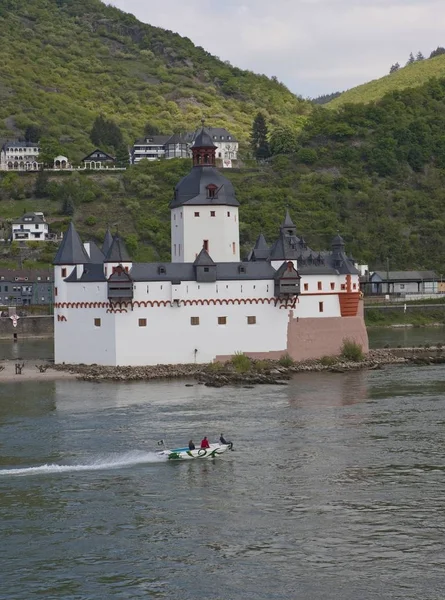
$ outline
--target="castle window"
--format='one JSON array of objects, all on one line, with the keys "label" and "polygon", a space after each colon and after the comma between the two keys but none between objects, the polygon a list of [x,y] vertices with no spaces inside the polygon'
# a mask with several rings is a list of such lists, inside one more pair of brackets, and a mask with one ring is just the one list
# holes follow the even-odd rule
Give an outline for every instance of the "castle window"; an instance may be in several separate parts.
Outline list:
[{"label": "castle window", "polygon": [[99,318],[95,318],[94,321],[94,326],[97,327],[101,327],[101,319]]},{"label": "castle window", "polygon": [[191,317],[190,322],[192,326],[196,326],[199,325],[199,317]]},{"label": "castle window", "polygon": [[230,211],[227,212],[227,217],[230,217]]},{"label": "castle window", "polygon": [[232,251],[235,256],[236,253],[236,244],[234,241],[232,244]]},{"label": "castle window", "polygon": [[324,310],[324,304],[323,302],[319,302],[319,311],[321,314]]},{"label": "castle window", "polygon": [[330,289],[333,290],[335,289],[335,284],[336,283],[332,282],[330,284]]},{"label": "castle window", "polygon": [[207,198],[216,198],[217,196],[217,186],[214,184],[209,184],[206,189],[207,191]]},{"label": "castle window", "polygon": [[176,244],[174,244],[174,256],[176,256]]},{"label": "castle window", "polygon": [[57,296],[58,294],[58,289],[56,286],[55,289],[54,295]]},{"label": "castle window", "polygon": [[204,272],[209,272],[209,267],[204,267]]},{"label": "castle window", "polygon": [[203,240],[203,247],[206,252],[210,251],[209,250],[209,241],[207,240]]},{"label": "castle window", "polygon": [[61,276],[64,277],[66,277],[67,273],[67,272],[66,268],[62,268],[61,272]]},{"label": "castle window", "polygon": [[194,217],[199,217],[200,215],[200,213],[199,212],[195,212],[194,215]]},{"label": "castle window", "polygon": [[256,324],[256,316],[247,316],[247,324],[250,325]]},{"label": "castle window", "polygon": [[218,325],[226,325],[227,323],[227,317],[218,317]]},{"label": "castle window", "polygon": [[241,274],[247,273],[246,272],[246,268],[244,266],[240,265],[238,268],[238,272]]},{"label": "castle window", "polygon": [[215,217],[216,215],[215,211],[211,211],[210,214],[211,217]]},{"label": "castle window", "polygon": [[140,318],[138,322],[139,323],[139,327],[146,327],[147,325],[147,320],[144,318]]},{"label": "castle window", "polygon": [[159,266],[158,269],[158,274],[166,274],[166,268],[163,266]]},{"label": "castle window", "polygon": [[[354,282],[353,287],[354,290],[358,289],[357,288],[357,286]],[[404,289],[404,285],[399,286],[402,288],[400,289]]]},{"label": "castle window", "polygon": [[341,284],[341,289],[342,291],[346,290],[346,285],[345,284]]},{"label": "castle window", "polygon": [[304,286],[304,291],[308,291],[308,283],[305,283]]},{"label": "castle window", "polygon": [[322,290],[322,282],[319,281],[317,285],[318,289],[318,290]]}]

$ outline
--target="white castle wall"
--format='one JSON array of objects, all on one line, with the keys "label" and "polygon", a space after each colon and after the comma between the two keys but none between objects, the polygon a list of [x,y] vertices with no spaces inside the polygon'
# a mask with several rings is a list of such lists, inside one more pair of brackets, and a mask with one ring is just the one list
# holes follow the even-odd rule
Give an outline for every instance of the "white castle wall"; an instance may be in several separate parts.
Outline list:
[{"label": "white castle wall", "polygon": [[[208,251],[214,262],[240,262],[238,207],[215,205],[217,206],[208,205],[204,206],[182,206],[171,210],[171,239],[172,245],[171,250],[172,262],[193,262],[203,247],[204,240],[208,240]],[[215,216],[210,215],[215,212]]]},{"label": "white castle wall", "polygon": [[[221,281],[212,283],[184,282],[175,286],[168,282],[135,282],[133,307],[121,307],[124,312],[110,313],[107,295],[107,283],[66,283],[61,280],[61,267],[57,266],[55,278],[58,289],[55,329],[56,341],[56,362],[77,363],[95,363],[103,365],[138,365],[212,362],[217,356],[231,355],[238,351],[250,353],[285,352],[288,345],[289,310],[270,303],[187,305],[183,301],[200,300],[235,300],[272,299],[274,295],[274,281]],[[301,294],[291,312],[294,319],[323,319],[341,316],[338,294],[346,276],[305,276],[300,284],[308,283],[309,291]],[[97,307],[59,307],[62,302],[79,303],[92,302],[105,304]],[[168,302],[167,306],[137,306],[141,302]],[[199,325],[191,325],[191,317],[199,317]],[[247,317],[256,317],[256,324],[248,324]],[[226,324],[218,324],[218,317],[226,317]],[[183,303],[179,306],[169,304],[177,299]],[[140,326],[139,319],[146,319],[146,326]],[[358,284],[358,276],[352,276],[352,282]],[[317,293],[319,281],[324,291]],[[331,282],[335,283],[335,292],[331,291]],[[100,326],[95,325],[95,319],[100,319]],[[57,316],[65,318],[60,322]],[[68,275],[73,267],[68,267]]]}]

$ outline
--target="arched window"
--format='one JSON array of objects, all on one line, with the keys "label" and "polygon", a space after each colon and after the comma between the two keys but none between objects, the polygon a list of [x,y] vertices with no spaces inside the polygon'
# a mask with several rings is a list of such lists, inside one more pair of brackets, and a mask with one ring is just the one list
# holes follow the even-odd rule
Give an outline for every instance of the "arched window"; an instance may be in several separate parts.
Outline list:
[{"label": "arched window", "polygon": [[214,184],[210,184],[206,187],[207,193],[207,198],[212,199],[217,197],[217,191],[218,189],[216,185]]}]

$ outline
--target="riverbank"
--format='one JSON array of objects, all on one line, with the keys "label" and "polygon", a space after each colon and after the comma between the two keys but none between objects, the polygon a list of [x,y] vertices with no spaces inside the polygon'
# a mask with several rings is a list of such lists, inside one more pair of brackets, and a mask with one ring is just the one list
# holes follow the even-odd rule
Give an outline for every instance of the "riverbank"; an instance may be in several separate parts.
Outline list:
[{"label": "riverbank", "polygon": [[[341,357],[325,357],[321,359],[295,363],[283,364],[277,361],[249,360],[239,369],[231,362],[226,363],[175,365],[164,365],[133,367],[110,367],[94,365],[57,365],[41,360],[13,361],[0,361],[0,383],[31,381],[48,381],[66,379],[74,379],[93,382],[111,382],[150,381],[176,379],[186,380],[191,382],[185,385],[201,384],[210,387],[237,386],[246,387],[265,384],[285,385],[294,374],[301,372],[321,372],[342,373],[359,370],[372,370],[381,369],[388,365],[415,364],[420,365],[445,364],[445,352],[440,345],[429,348],[400,348],[371,350],[363,360],[355,361],[346,360]],[[15,364],[24,365],[21,375],[15,373]]]}]

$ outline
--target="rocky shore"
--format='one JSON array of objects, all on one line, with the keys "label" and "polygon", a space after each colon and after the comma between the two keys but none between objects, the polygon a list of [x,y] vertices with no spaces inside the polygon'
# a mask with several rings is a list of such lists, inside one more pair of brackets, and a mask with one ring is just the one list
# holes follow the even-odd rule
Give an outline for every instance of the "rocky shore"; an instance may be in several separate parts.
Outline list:
[{"label": "rocky shore", "polygon": [[445,354],[440,346],[431,348],[404,348],[371,350],[362,361],[348,361],[338,357],[326,357],[322,359],[295,363],[291,361],[279,361],[249,360],[241,366],[230,362],[226,363],[175,365],[162,365],[138,367],[107,367],[96,365],[52,365],[51,369],[65,372],[82,380],[99,382],[110,381],[147,381],[165,379],[188,379],[210,387],[222,387],[227,385],[248,386],[262,384],[284,385],[297,372],[324,372],[341,373],[363,369],[373,370],[382,368],[386,365],[405,364],[417,364],[421,365],[445,363]]}]

